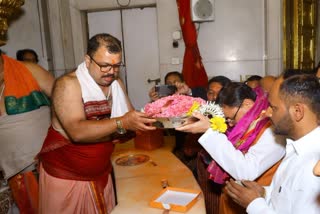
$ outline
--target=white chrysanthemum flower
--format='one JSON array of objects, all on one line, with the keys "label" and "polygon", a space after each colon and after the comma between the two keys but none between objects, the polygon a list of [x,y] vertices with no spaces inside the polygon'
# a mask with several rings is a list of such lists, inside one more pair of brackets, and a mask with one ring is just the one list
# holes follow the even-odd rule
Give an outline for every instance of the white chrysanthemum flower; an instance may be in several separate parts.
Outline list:
[{"label": "white chrysanthemum flower", "polygon": [[205,104],[200,106],[198,110],[195,110],[202,114],[206,116],[216,117],[220,117],[224,118],[225,117],[222,109],[219,105],[214,102],[211,102],[209,101]]}]

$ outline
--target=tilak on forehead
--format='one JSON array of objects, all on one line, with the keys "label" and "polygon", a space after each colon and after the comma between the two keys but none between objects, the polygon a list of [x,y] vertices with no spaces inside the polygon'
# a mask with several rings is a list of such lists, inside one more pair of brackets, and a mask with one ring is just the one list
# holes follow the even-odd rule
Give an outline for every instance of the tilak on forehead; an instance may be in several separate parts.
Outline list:
[{"label": "tilak on forehead", "polygon": [[110,54],[106,49],[105,53],[105,57],[106,56],[111,58],[111,63],[114,64],[118,62],[116,60],[117,58],[118,57],[112,54]]}]

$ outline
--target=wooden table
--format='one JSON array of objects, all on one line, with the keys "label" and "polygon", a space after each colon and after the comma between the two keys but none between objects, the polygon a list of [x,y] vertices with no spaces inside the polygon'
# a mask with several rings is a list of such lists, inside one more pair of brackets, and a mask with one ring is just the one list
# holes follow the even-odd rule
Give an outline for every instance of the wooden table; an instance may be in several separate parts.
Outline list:
[{"label": "wooden table", "polygon": [[[118,203],[112,213],[118,214],[133,213],[161,214],[164,210],[155,208],[149,206],[149,203],[153,196],[160,192],[162,190],[161,181],[163,179],[167,179],[170,186],[175,187],[197,190],[201,190],[191,171],[178,159],[173,155],[172,151],[175,145],[173,137],[169,136],[165,138],[165,142],[163,146],[157,149],[150,151],[135,149],[133,140],[123,144],[117,144],[114,152],[112,156],[112,161],[115,173],[117,197]],[[114,163],[118,158],[131,154],[144,154],[149,156],[151,160],[142,164],[134,166],[120,166]],[[194,214],[200,214],[205,213],[205,205],[202,193],[194,205],[187,213]],[[170,214],[179,213],[179,212],[170,211]]]}]

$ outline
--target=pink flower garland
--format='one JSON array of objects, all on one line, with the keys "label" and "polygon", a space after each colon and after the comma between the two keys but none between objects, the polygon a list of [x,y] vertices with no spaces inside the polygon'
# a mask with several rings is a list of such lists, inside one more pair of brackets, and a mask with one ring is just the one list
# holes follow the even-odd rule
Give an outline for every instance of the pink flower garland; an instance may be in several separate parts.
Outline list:
[{"label": "pink flower garland", "polygon": [[154,102],[146,104],[144,108],[145,113],[150,116],[155,117],[176,117],[185,116],[185,115],[189,110],[192,106],[194,102],[198,102],[201,105],[206,103],[206,101],[201,98],[196,98],[184,95],[172,95],[157,100]]}]

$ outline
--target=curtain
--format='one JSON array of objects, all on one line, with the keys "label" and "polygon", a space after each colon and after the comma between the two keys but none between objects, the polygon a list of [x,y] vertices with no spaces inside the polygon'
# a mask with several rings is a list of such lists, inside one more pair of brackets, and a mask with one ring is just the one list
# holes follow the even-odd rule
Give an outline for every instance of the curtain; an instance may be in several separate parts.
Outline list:
[{"label": "curtain", "polygon": [[191,15],[190,0],[176,0],[178,8],[180,25],[182,31],[183,39],[185,43],[185,50],[183,62],[183,66],[182,73],[185,81],[188,86],[192,88],[197,87],[207,87],[208,79],[205,69],[202,63],[202,59],[200,53],[197,42],[197,34],[195,26],[191,19]]}]

